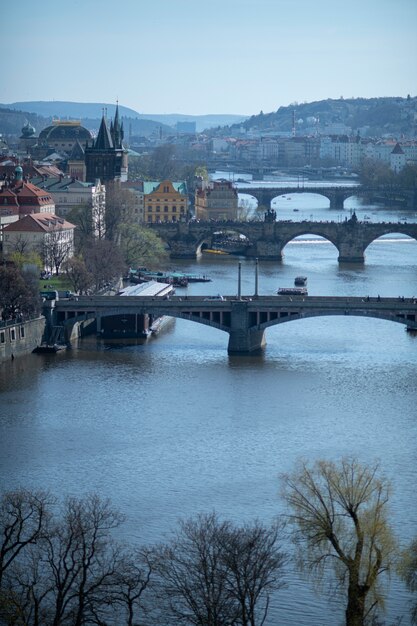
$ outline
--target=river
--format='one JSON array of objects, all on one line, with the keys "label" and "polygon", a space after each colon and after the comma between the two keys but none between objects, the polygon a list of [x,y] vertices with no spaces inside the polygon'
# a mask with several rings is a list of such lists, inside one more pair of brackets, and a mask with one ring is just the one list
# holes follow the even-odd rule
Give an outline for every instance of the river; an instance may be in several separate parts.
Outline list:
[{"label": "river", "polygon": [[[279,474],[291,470],[298,459],[338,458],[353,454],[365,462],[380,459],[383,470],[392,483],[391,516],[402,545],[417,532],[415,489],[417,478],[417,338],[406,332],[402,325],[372,319],[327,317],[295,321],[266,329],[267,346],[262,356],[228,357],[226,333],[182,320],[173,320],[159,336],[139,345],[105,345],[90,336],[69,351],[53,355],[31,355],[0,366],[0,486],[4,490],[18,485],[47,488],[58,495],[79,495],[92,490],[109,497],[128,517],[123,529],[124,538],[133,542],[155,542],[169,535],[179,518],[215,510],[222,516],[238,522],[258,518],[267,522],[286,510],[279,496]],[[417,242],[394,233],[367,248],[365,266],[339,266],[334,245],[309,235],[286,246],[283,263],[261,262],[259,268],[259,294],[274,294],[279,286],[292,286],[295,275],[308,275],[308,290],[313,295],[413,296],[417,294]],[[291,569],[288,575],[288,587],[275,595],[267,626],[333,626],[343,623],[343,607],[314,591],[310,582]],[[325,199],[314,196],[292,196],[274,201],[280,219],[341,219],[355,208],[360,219],[366,214],[374,220],[397,221],[404,212],[359,205],[356,199],[349,200],[345,212],[331,212]],[[205,255],[196,262],[174,263],[177,268],[210,275],[211,283],[189,285],[188,294],[232,294],[237,292],[237,257]],[[393,577],[387,598],[387,626],[398,615],[404,615],[402,626],[410,626],[407,613],[409,597],[401,582]],[[242,258],[242,294],[251,295],[255,288],[255,264]],[[417,221],[417,214],[407,212],[407,220]]]}]

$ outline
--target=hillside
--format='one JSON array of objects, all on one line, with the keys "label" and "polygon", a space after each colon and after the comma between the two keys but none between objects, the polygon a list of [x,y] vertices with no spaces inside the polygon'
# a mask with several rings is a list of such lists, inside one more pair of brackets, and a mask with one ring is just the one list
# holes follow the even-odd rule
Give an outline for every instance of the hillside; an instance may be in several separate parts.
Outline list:
[{"label": "hillside", "polygon": [[[0,104],[0,107],[18,111],[26,111],[32,114],[50,119],[54,117],[60,118],[81,119],[86,127],[90,128],[87,124],[87,120],[96,120],[101,118],[103,109],[107,109],[107,114],[109,118],[114,116],[116,104],[100,103],[84,103],[61,101],[28,101],[26,102],[16,102],[8,104]],[[127,118],[132,124],[134,120],[155,122],[159,125],[174,127],[178,121],[188,121],[195,122],[197,131],[202,133],[203,129],[234,124],[244,120],[249,116],[242,115],[220,114],[194,115],[172,114],[141,114],[134,110],[119,104],[119,111],[122,118]],[[134,128],[133,133],[145,134],[143,130]],[[93,128],[97,125],[93,123]]]},{"label": "hillside", "polygon": [[293,114],[295,119],[297,133],[307,132],[312,129],[316,129],[320,132],[325,132],[326,127],[343,125],[350,129],[352,133],[360,132],[361,136],[370,136],[379,137],[385,135],[405,136],[412,137],[417,136],[417,97],[384,97],[367,99],[362,98],[334,100],[330,99],[309,103],[295,103],[286,107],[281,107],[275,112],[254,115],[239,125],[248,130],[291,132],[293,124]]}]

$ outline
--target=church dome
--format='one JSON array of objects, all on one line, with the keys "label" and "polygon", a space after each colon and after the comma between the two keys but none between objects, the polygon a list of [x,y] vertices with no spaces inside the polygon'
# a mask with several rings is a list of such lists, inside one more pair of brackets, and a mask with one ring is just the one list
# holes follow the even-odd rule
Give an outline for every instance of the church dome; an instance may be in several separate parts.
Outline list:
[{"label": "church dome", "polygon": [[27,121],[21,130],[22,134],[22,137],[31,137],[35,134],[36,130],[31,124]]}]

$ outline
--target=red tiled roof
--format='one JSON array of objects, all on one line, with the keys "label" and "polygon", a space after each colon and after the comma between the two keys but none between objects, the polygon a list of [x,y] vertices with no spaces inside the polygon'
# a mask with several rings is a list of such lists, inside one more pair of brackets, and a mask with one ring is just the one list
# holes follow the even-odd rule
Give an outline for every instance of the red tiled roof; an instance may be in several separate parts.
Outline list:
[{"label": "red tiled roof", "polygon": [[34,214],[32,213],[9,225],[4,228],[4,231],[13,232],[49,232],[57,230],[65,230],[74,229],[75,225],[56,215],[47,213],[40,213]]}]

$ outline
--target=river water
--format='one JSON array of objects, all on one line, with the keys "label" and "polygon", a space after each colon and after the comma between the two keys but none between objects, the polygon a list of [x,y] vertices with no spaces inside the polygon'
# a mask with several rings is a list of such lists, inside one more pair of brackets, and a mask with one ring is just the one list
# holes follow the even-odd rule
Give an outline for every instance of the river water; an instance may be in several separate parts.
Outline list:
[{"label": "river water", "polygon": [[[128,516],[122,535],[131,542],[152,542],[162,540],[175,528],[178,518],[215,510],[222,516],[238,522],[259,518],[267,522],[285,510],[279,495],[279,474],[291,470],[298,459],[338,458],[353,454],[365,462],[379,459],[386,475],[392,482],[391,510],[393,523],[402,545],[417,533],[415,488],[417,477],[417,338],[406,332],[402,325],[372,319],[325,317],[283,323],[266,331],[267,346],[262,356],[228,357],[226,333],[183,320],[173,320],[158,337],[140,345],[103,345],[90,336],[69,351],[53,355],[34,355],[0,366],[0,486],[4,490],[18,485],[47,488],[58,495],[81,494],[92,490],[109,497]],[[308,235],[286,246],[283,263],[260,262],[259,293],[274,294],[279,286],[292,286],[295,275],[307,274],[309,294],[317,295],[412,296],[417,294],[417,242],[394,233],[368,247],[365,266],[338,266],[336,249],[331,244]],[[334,626],[343,623],[343,608],[312,588],[311,583],[291,568],[288,574],[288,587],[275,596],[267,625],[310,626]],[[352,198],[343,213],[330,211],[327,200],[314,196],[291,196],[274,202],[280,219],[341,219],[355,208],[360,219],[367,215],[374,220],[397,221],[404,212],[362,206]],[[197,262],[176,263],[176,268],[209,274],[213,282],[188,286],[188,294],[232,294],[237,292],[237,257],[205,255]],[[387,626],[398,615],[404,615],[402,626],[410,626],[407,614],[409,597],[401,583],[393,577],[387,598]],[[254,290],[254,261],[242,259],[242,293],[249,296]],[[417,221],[417,214],[407,213],[407,220]]]}]

